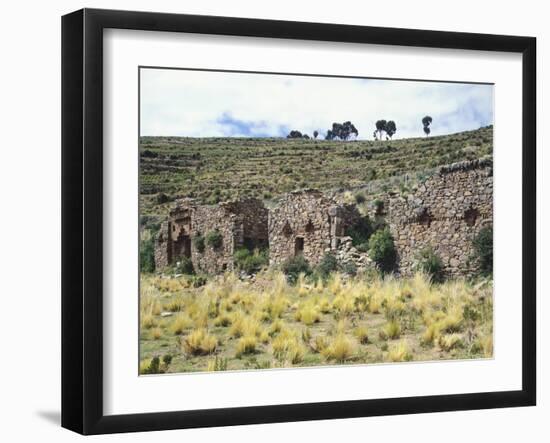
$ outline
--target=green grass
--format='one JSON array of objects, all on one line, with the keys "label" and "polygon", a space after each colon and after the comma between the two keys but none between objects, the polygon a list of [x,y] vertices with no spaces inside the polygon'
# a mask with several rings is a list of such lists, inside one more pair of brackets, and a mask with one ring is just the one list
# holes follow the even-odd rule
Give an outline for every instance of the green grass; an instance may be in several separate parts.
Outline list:
[{"label": "green grass", "polygon": [[[443,136],[405,139],[389,141],[367,141],[341,142],[318,140],[292,140],[280,138],[196,138],[174,137],[142,137],[140,141],[140,193],[141,215],[160,219],[167,213],[171,201],[177,198],[188,197],[197,198],[200,202],[210,204],[241,197],[254,197],[270,201],[276,200],[289,191],[307,187],[325,190],[345,189],[358,191],[367,201],[378,191],[389,187],[403,191],[414,181],[420,179],[441,165],[463,160],[478,158],[492,153],[492,126],[481,129]],[[157,197],[162,193],[169,197],[167,203]]]}]

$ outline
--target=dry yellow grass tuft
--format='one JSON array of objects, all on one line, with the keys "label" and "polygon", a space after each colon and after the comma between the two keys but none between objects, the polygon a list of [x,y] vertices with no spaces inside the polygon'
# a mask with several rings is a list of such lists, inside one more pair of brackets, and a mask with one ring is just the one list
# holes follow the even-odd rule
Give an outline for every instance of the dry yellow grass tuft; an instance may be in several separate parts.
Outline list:
[{"label": "dry yellow grass tuft", "polygon": [[236,351],[236,357],[239,358],[245,354],[251,354],[255,353],[258,342],[257,338],[253,335],[248,335],[240,338],[237,344]]},{"label": "dry yellow grass tuft", "polygon": [[439,338],[438,343],[441,349],[447,352],[453,349],[463,347],[464,346],[462,335],[454,333],[452,334],[441,335]]},{"label": "dry yellow grass tuft", "polygon": [[368,331],[367,327],[365,326],[359,326],[361,327],[357,327],[354,331],[354,335],[358,340],[361,344],[366,344],[369,342]]},{"label": "dry yellow grass tuft", "polygon": [[213,353],[216,349],[218,344],[217,338],[215,336],[211,335],[204,329],[195,330],[182,340],[182,346],[184,350],[187,354],[194,355],[205,355]]},{"label": "dry yellow grass tuft", "polygon": [[391,321],[387,322],[382,331],[380,331],[380,337],[383,339],[396,339],[400,337],[401,333],[401,326],[398,321],[394,320],[389,320]]},{"label": "dry yellow grass tuft", "polygon": [[337,334],[321,352],[322,355],[328,360],[334,360],[341,363],[347,361],[355,355],[356,351],[356,345],[354,341],[349,337],[345,334],[341,332]]},{"label": "dry yellow grass tuft", "polygon": [[295,332],[287,329],[284,329],[272,342],[272,348],[273,356],[282,363],[296,364],[301,362],[305,354],[305,350],[299,339],[297,337]]},{"label": "dry yellow grass tuft", "polygon": [[401,342],[397,344],[392,346],[388,353],[387,357],[388,361],[393,362],[399,362],[408,361],[412,360],[412,356],[407,345],[405,341],[401,341]]},{"label": "dry yellow grass tuft", "polygon": [[311,302],[306,302],[301,305],[295,313],[294,317],[296,321],[299,321],[308,326],[310,326],[315,323],[319,322],[321,318],[321,314],[319,308]]},{"label": "dry yellow grass tuft", "polygon": [[148,313],[144,314],[140,314],[140,324],[142,329],[149,329],[157,325],[157,321],[155,317],[152,313]]},{"label": "dry yellow grass tuft", "polygon": [[186,330],[192,327],[193,321],[189,318],[187,314],[182,313],[178,313],[174,318],[172,322],[169,327],[170,332],[175,335],[181,335]]},{"label": "dry yellow grass tuft", "polygon": [[154,339],[152,340],[157,340],[161,338],[163,334],[162,329],[158,327],[154,327],[156,328],[151,329],[151,337]]}]

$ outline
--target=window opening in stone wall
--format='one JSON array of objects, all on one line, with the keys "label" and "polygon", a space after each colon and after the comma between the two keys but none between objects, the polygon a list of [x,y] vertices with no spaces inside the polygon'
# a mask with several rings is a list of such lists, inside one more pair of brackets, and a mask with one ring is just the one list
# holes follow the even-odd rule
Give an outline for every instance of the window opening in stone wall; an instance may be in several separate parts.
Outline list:
[{"label": "window opening in stone wall", "polygon": [[478,217],[480,216],[478,209],[470,207],[469,209],[464,212],[464,219],[467,225],[470,226],[474,226]]},{"label": "window opening in stone wall", "polygon": [[294,254],[295,256],[302,255],[303,255],[304,249],[304,238],[302,237],[296,237],[295,242],[295,249]]}]

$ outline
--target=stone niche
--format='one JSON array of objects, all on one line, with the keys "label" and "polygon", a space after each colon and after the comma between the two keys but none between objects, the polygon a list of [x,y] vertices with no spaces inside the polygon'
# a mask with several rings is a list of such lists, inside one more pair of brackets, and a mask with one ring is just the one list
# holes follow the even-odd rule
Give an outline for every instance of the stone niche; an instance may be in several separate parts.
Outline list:
[{"label": "stone niche", "polygon": [[[192,262],[196,270],[213,274],[233,269],[233,258],[235,250],[241,247],[251,248],[268,246],[268,234],[267,229],[268,213],[261,200],[251,199],[221,203],[215,206],[199,205],[190,199],[184,199],[176,202],[175,207],[171,210],[167,221],[162,224],[155,243],[155,263],[158,270],[176,263],[183,257],[188,257]],[[218,232],[222,239],[220,247],[213,247],[205,243],[202,249],[198,246],[197,237],[205,239],[211,232]]]},{"label": "stone niche", "polygon": [[338,205],[336,201],[317,190],[308,189],[288,193],[277,206],[269,212],[268,230],[269,234],[269,249],[270,263],[275,265],[283,263],[287,259],[301,254],[312,265],[318,264],[326,252],[337,250],[345,234],[346,228],[356,223],[360,215],[352,205]]},{"label": "stone niche", "polygon": [[410,275],[414,270],[420,250],[430,246],[441,258],[448,276],[467,276],[476,271],[475,265],[471,259],[473,252],[472,241],[483,226],[492,224],[493,216],[493,184],[492,163],[488,158],[466,162],[455,163],[441,168],[438,173],[430,177],[418,187],[416,191],[406,197],[394,196],[390,198],[387,220],[395,240],[398,254],[398,263],[400,272],[405,275]]}]

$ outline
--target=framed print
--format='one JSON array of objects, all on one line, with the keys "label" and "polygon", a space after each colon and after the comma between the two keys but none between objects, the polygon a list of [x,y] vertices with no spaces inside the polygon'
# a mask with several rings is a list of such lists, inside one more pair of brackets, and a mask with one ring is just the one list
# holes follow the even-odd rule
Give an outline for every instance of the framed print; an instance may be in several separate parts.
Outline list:
[{"label": "framed print", "polygon": [[535,38],[231,18],[84,9],[62,17],[62,252],[62,426],[84,434],[93,434],[535,405],[536,398],[535,77],[536,42]]}]

